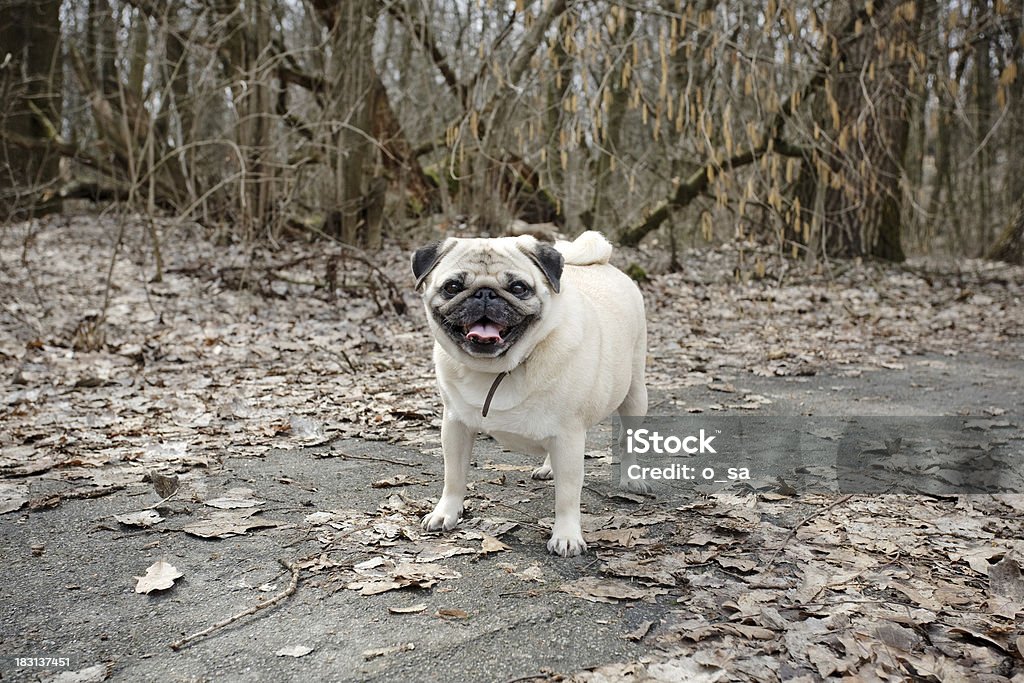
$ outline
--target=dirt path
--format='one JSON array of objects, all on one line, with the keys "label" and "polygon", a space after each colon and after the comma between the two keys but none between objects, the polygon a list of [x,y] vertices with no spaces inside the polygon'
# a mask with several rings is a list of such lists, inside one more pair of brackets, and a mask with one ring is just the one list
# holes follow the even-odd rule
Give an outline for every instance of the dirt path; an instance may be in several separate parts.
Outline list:
[{"label": "dirt path", "polygon": [[[954,671],[974,680],[1005,680],[1023,672],[1018,644],[1021,577],[1014,561],[1024,549],[1023,496],[950,497],[719,495],[633,501],[616,498],[603,475],[604,459],[590,459],[584,500],[593,552],[567,560],[548,556],[539,519],[551,516],[551,484],[529,479],[530,462],[483,439],[478,446],[470,515],[457,534],[420,535],[414,521],[441,486],[437,443],[406,446],[399,435],[394,444],[347,439],[315,449],[272,450],[263,457],[230,457],[201,475],[183,476],[178,493],[157,508],[165,520],[146,530],[120,525],[113,516],[153,506],[160,500],[150,484],[135,484],[95,500],[65,500],[55,508],[4,515],[0,527],[4,569],[0,592],[0,651],[6,655],[71,657],[75,670],[97,666],[93,680],[279,680],[498,681],[575,672],[581,680],[672,680],[776,680],[855,672],[879,680]],[[1019,348],[1006,348],[1004,356],[906,356],[903,368],[845,376],[765,378],[739,372],[717,378],[735,393],[690,386],[656,394],[655,406],[704,409],[752,393],[771,401],[764,409],[781,414],[997,414],[1019,426],[1024,367]],[[258,518],[279,525],[213,541],[182,530],[218,511],[204,504],[237,487],[234,498],[260,500]],[[175,652],[168,645],[285,590],[290,576],[278,560],[301,566],[299,588],[289,597]],[[185,574],[170,591],[145,595],[133,593],[134,578],[161,559]],[[31,680],[37,674],[7,664],[4,679]],[[313,649],[299,658],[274,654],[293,645]],[[506,548],[490,551],[495,534]],[[401,483],[408,485],[374,488],[374,482]]]}]

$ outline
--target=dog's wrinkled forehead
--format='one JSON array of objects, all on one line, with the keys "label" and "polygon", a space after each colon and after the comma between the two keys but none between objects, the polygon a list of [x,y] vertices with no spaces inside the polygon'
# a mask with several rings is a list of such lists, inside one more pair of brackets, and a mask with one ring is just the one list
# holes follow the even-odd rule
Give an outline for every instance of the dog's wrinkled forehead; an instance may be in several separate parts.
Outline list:
[{"label": "dog's wrinkled forehead", "polygon": [[517,238],[485,239],[470,238],[457,240],[439,264],[441,269],[447,273],[458,271],[477,278],[490,276],[498,280],[511,271],[521,274],[529,274],[535,277],[535,269],[530,259],[523,250]]}]

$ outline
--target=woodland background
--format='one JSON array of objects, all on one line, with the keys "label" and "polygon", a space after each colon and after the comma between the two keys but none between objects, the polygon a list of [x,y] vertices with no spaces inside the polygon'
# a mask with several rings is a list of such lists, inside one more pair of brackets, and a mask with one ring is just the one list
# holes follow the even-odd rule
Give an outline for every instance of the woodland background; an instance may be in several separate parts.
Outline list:
[{"label": "woodland background", "polygon": [[[77,680],[239,679],[258,671],[273,680],[569,680],[581,682],[707,680],[1021,681],[1024,676],[1024,498],[1021,485],[1024,345],[1024,148],[1024,0],[817,1],[522,0],[0,0],[0,556],[0,651],[30,654],[43,645],[76,648]],[[618,242],[612,259],[639,281],[648,316],[648,378],[655,414],[961,416],[980,470],[1006,474],[1005,493],[950,495],[801,494],[781,477],[730,491],[652,498],[610,491],[607,452],[588,449],[584,526],[592,552],[570,560],[546,555],[551,485],[529,477],[535,463],[480,440],[467,516],[453,534],[424,534],[418,522],[441,490],[440,404],[430,357],[431,340],[409,267],[410,248],[445,235],[540,231],[572,235],[591,226]],[[930,462],[910,435],[874,444],[872,459],[885,468]],[[173,575],[160,589],[139,578],[160,569]]]},{"label": "woodland background", "polygon": [[[1020,262],[1024,220],[1024,0],[793,2],[486,0],[0,0],[0,221],[58,211],[74,200],[126,204],[145,214],[186,218],[215,231],[221,241],[274,240],[294,235],[325,236],[373,250],[389,236],[403,240],[453,232],[501,232],[514,220],[554,224],[569,235],[592,226],[631,246],[655,232],[658,244],[678,246],[753,240],[789,255],[813,259],[870,255],[897,261],[912,253],[993,257]],[[764,267],[753,257],[741,270],[757,275]],[[159,266],[158,230],[149,230]]]}]

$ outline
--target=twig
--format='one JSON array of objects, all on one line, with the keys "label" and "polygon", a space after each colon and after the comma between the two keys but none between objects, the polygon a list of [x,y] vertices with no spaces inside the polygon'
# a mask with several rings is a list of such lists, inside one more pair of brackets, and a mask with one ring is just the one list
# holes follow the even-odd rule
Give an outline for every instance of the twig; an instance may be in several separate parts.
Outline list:
[{"label": "twig", "polygon": [[534,674],[530,674],[506,680],[505,683],[522,683],[526,681],[541,680],[550,680],[550,675],[543,673],[538,673]]},{"label": "twig", "polygon": [[422,463],[411,463],[394,460],[383,457],[365,456],[352,455],[338,450],[334,455],[335,455],[344,459],[369,460],[382,462],[409,467],[418,467],[422,466]]},{"label": "twig", "polygon": [[824,507],[817,510],[800,521],[789,531],[782,542],[769,559],[764,568],[766,570],[771,568],[780,552],[784,549],[786,545],[796,534],[798,529],[820,515],[829,511],[853,497],[853,494],[847,494],[836,500]]},{"label": "twig", "polygon": [[280,593],[239,613],[191,635],[182,638],[170,644],[171,649],[176,651],[225,627],[247,616],[271,607],[283,601],[295,593],[299,582],[300,570],[299,564],[280,559],[279,563],[291,572],[291,579],[288,586]]}]

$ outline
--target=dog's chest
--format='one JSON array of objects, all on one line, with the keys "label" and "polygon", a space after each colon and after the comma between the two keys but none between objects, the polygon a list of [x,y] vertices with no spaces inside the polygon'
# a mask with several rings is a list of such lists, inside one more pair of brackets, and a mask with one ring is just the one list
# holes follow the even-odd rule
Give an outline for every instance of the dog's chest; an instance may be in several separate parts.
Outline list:
[{"label": "dog's chest", "polygon": [[549,449],[548,439],[541,439],[519,433],[496,430],[486,430],[486,433],[493,437],[500,445],[509,450],[536,456],[544,456]]}]

